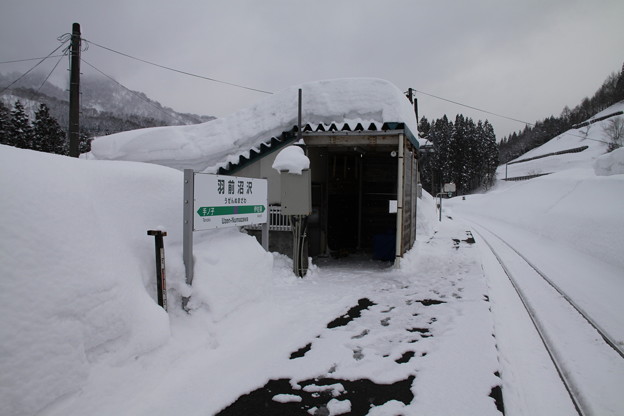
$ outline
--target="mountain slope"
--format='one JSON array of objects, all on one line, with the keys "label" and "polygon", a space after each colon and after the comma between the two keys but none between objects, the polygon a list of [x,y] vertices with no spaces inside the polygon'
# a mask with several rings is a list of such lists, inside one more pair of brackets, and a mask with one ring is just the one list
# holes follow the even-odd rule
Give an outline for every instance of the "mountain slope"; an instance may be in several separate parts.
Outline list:
[{"label": "mountain slope", "polygon": [[[90,135],[103,135],[140,128],[170,125],[185,125],[201,123],[214,119],[214,117],[177,112],[149,98],[144,93],[128,90],[106,78],[94,76],[82,76],[81,81],[81,128]],[[44,103],[49,107],[52,114],[64,129],[68,124],[68,92],[46,81],[44,74],[30,74],[0,96],[0,101],[10,108],[17,99],[21,101],[32,120],[40,103]],[[9,85],[20,76],[16,74],[0,75],[0,86]]]},{"label": "mountain slope", "polygon": [[[521,177],[525,176],[558,172],[575,168],[590,168],[597,158],[606,153],[610,139],[605,129],[611,121],[617,118],[624,120],[624,115],[617,115],[578,129],[571,129],[553,138],[544,144],[512,160],[506,165],[499,166],[497,173],[497,179]],[[597,119],[612,114],[617,113],[624,110],[624,100],[594,115],[589,120]],[[576,153],[566,153],[543,157],[539,156],[563,152],[568,150],[581,148],[586,146],[586,150]]]}]

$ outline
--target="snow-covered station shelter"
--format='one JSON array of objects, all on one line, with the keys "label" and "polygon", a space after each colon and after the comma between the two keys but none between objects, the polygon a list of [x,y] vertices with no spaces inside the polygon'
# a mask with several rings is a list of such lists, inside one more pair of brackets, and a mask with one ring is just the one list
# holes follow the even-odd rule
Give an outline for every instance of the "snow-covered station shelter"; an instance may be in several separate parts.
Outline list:
[{"label": "snow-covered station shelter", "polygon": [[[292,87],[229,116],[198,125],[145,129],[121,133],[95,139],[87,158],[142,161],[206,173],[268,179],[268,201],[270,208],[271,251],[292,252],[288,220],[280,214],[281,198],[281,175],[273,166],[276,157],[284,148],[294,145],[302,146],[310,162],[312,214],[308,218],[307,232],[309,256],[344,255],[355,252],[365,253],[376,259],[396,260],[412,247],[416,233],[417,196],[419,192],[417,122],[413,106],[403,93],[392,84],[381,79],[355,78],[318,81]],[[302,91],[301,111],[302,131],[298,135],[298,89]]]}]

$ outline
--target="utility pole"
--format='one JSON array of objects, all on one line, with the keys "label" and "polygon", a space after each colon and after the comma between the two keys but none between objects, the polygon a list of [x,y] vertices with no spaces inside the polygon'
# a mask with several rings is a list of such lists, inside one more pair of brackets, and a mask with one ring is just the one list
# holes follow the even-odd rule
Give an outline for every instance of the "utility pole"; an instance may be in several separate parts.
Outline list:
[{"label": "utility pole", "polygon": [[79,157],[80,129],[80,65],[81,33],[79,23],[73,23],[71,39],[70,66],[70,88],[69,111],[69,157]]},{"label": "utility pole", "polygon": [[414,97],[414,89],[410,87],[409,86],[407,93],[407,97],[412,105],[413,105],[417,123],[419,122],[418,111],[418,103],[417,98]]}]

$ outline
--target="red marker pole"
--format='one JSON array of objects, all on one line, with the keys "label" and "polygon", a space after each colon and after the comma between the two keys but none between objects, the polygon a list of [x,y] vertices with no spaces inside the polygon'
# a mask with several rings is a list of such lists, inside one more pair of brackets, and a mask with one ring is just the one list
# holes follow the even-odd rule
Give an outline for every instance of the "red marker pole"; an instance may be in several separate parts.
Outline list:
[{"label": "red marker pole", "polygon": [[166,278],[165,273],[165,261],[163,237],[167,235],[166,232],[158,230],[148,230],[147,235],[155,236],[155,247],[156,269],[157,292],[158,304],[166,310],[167,312]]}]

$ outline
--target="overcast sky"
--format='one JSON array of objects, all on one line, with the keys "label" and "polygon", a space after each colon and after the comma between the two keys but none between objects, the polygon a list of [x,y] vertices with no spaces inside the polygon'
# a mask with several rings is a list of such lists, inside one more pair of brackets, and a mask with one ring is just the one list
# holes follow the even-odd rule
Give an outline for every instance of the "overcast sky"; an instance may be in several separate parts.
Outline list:
[{"label": "overcast sky", "polygon": [[[528,122],[559,114],[565,105],[575,107],[585,96],[591,96],[609,74],[621,70],[624,59],[624,0],[571,0],[512,1],[500,0],[451,1],[423,0],[71,0],[0,0],[0,62],[45,56],[60,44],[56,37],[71,31],[73,21],[81,24],[83,39],[142,59],[211,78],[273,92],[308,81],[348,77],[373,77],[387,79],[403,91],[410,88]],[[266,94],[178,74],[117,55],[92,44],[81,57],[128,88],[142,92],[177,111],[223,116],[265,98]],[[475,119],[490,119],[499,138],[525,125],[468,109],[418,92],[419,113],[430,119],[462,113]],[[36,61],[17,64],[0,64],[0,72],[27,71]],[[68,64],[65,58],[54,73],[56,79],[66,76]],[[58,59],[50,59],[42,69],[49,72]],[[96,72],[83,63],[82,73]]]}]

